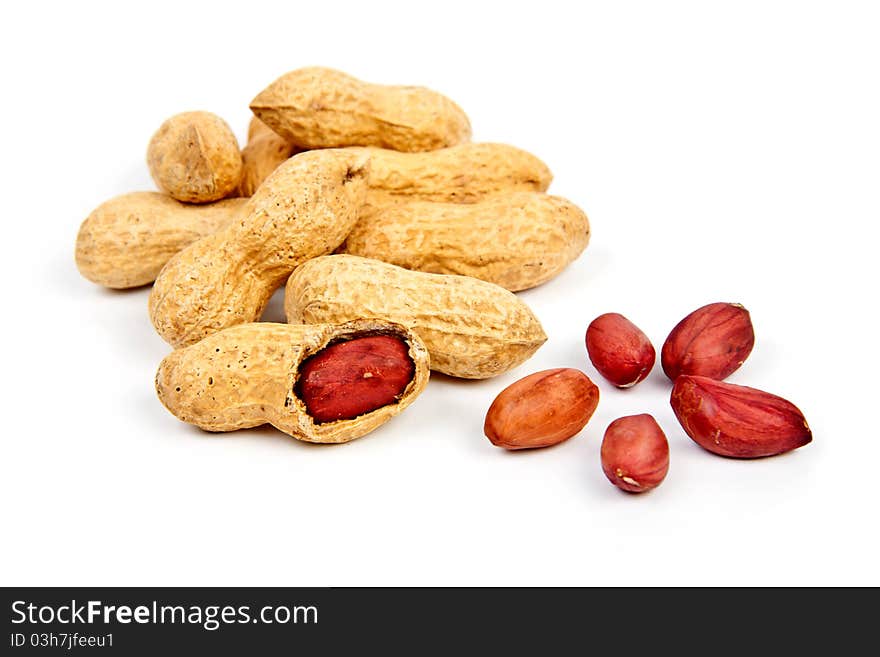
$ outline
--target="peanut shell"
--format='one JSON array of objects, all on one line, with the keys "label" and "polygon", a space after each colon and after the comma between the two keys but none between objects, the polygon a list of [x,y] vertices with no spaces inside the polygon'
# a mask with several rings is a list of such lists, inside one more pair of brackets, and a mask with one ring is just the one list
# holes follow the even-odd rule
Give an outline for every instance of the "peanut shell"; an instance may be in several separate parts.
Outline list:
[{"label": "peanut shell", "polygon": [[[501,193],[524,191],[546,192],[552,180],[552,174],[544,163],[534,155],[510,145],[493,143],[466,143],[454,147],[423,153],[405,153],[379,148],[358,149],[370,156],[372,162],[367,205],[361,212],[362,217],[368,217],[393,202],[419,200],[453,203],[473,203]],[[269,172],[274,158],[278,160],[284,151],[278,137],[265,136],[268,128],[251,128],[249,142],[255,142],[253,157],[245,147],[246,170],[242,177],[249,181],[239,188],[239,194],[256,188]],[[255,144],[264,141],[275,144],[275,151],[269,146]],[[259,161],[259,165],[247,163],[252,159]]]},{"label": "peanut shell", "polygon": [[319,67],[309,67],[295,70],[283,75],[256,96],[249,106],[255,115],[277,133],[298,147],[305,149],[330,148],[349,146],[374,146],[409,152],[433,150],[469,141],[471,132],[469,120],[461,108],[445,96],[424,87],[369,84],[340,71]]},{"label": "peanut shell", "polygon": [[193,203],[203,203],[219,200],[232,194],[238,186],[242,173],[242,158],[235,135],[224,120],[209,112],[197,111],[178,114],[165,121],[150,140],[147,153],[147,160],[150,172],[159,189],[167,193],[177,200]]},{"label": "peanut shell", "polygon": [[370,192],[368,197],[371,204],[384,205],[390,200],[422,200],[458,203],[472,203],[501,192],[528,191],[546,191],[552,180],[552,173],[540,159],[528,152],[510,145],[497,143],[466,143],[440,150],[424,153],[402,153],[381,148],[350,149],[368,153],[371,160]]},{"label": "peanut shell", "polygon": [[[156,375],[156,388],[160,401],[179,419],[209,431],[223,432],[269,424],[300,440],[319,443],[343,443],[362,436],[380,426],[409,406],[424,389],[429,377],[427,349],[415,334],[399,325],[377,320],[360,320],[336,326],[323,324],[304,326],[267,323],[246,324],[224,329],[191,346],[176,350],[163,360]],[[372,334],[386,334],[400,337],[409,347],[409,354],[415,366],[412,381],[395,402],[352,419],[318,423],[310,417],[303,402],[294,394],[300,365],[308,358],[333,342]]]},{"label": "peanut shell", "polygon": [[102,204],[91,213],[81,225],[77,238],[75,255],[76,265],[83,276],[94,283],[116,289],[131,288],[151,283],[170,258],[187,246],[227,225],[244,205],[246,199],[227,199],[203,205],[184,204],[160,192],[133,192],[116,197]]},{"label": "peanut shell", "polygon": [[299,151],[290,142],[278,135],[254,116],[249,124],[248,142],[241,153],[243,164],[242,174],[237,190],[237,194],[244,197],[251,196],[267,177],[280,165]]},{"label": "peanut shell", "polygon": [[280,166],[248,201],[235,221],[225,228],[192,244],[172,258],[159,274],[150,296],[150,316],[154,326],[163,339],[176,347],[191,344],[223,328],[258,320],[273,292],[281,286],[296,266],[309,259],[332,251],[338,247],[352,228],[365,196],[369,164],[360,154],[342,150],[321,150],[301,153]]},{"label": "peanut shell", "polygon": [[590,231],[588,217],[576,206],[567,200],[537,192],[513,192],[471,204],[438,203],[423,201],[412,201],[389,204],[369,216],[360,219],[341,248],[342,252],[380,260],[409,269],[432,273],[465,275],[494,283],[512,291],[524,290],[544,283],[559,273],[584,250],[589,241]]},{"label": "peanut shell", "polygon": [[288,280],[285,296],[285,309],[289,323],[338,323],[362,317],[376,317],[399,323],[410,328],[421,337],[430,352],[432,369],[456,377],[474,379],[488,378],[506,372],[527,360],[546,340],[546,335],[532,311],[512,293],[494,284],[468,277],[415,272],[374,260],[345,254],[313,258],[299,267]]},{"label": "peanut shell", "polygon": [[[231,199],[210,204],[195,205],[176,202],[165,195],[153,192],[139,192],[119,197],[96,209],[82,226],[77,245],[77,265],[85,277],[99,284],[116,288],[134,287],[152,282],[163,265],[176,253],[193,242],[218,230],[230,220],[232,212],[242,208],[243,200]],[[503,176],[492,179],[491,157],[483,160],[481,154],[522,156],[523,170],[510,178],[510,188],[514,190],[528,185],[528,168],[538,175],[536,188],[546,188],[550,174],[538,159],[506,145],[468,144],[458,148],[422,154],[404,154],[378,149],[365,149],[386,168],[379,178],[373,178],[367,194],[370,201],[359,210],[360,224],[364,224],[396,202],[407,203],[420,198],[475,202],[503,188]],[[283,150],[259,149],[271,142],[282,148],[269,128],[254,118],[249,129],[249,143],[254,142],[254,161],[249,158],[238,193],[254,191],[270,173],[276,160],[280,166]],[[465,174],[473,163],[482,161],[485,166],[477,180]],[[429,171],[433,161],[435,172],[449,187],[444,191]],[[409,176],[410,185],[393,187],[392,181],[399,183]],[[532,275],[524,273],[526,280]]]}]

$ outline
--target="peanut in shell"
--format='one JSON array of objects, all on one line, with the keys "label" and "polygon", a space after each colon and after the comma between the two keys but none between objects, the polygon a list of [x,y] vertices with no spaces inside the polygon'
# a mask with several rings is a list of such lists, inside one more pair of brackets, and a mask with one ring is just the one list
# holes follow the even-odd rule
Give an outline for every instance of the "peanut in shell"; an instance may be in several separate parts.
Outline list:
[{"label": "peanut in shell", "polygon": [[438,203],[425,201],[404,201],[388,204],[361,218],[342,246],[341,252],[375,259],[413,270],[441,274],[466,275],[496,284],[512,291],[524,290],[542,284],[557,275],[572,261],[580,255],[589,242],[590,230],[588,218],[577,206],[565,199],[537,192],[515,192],[495,196],[473,204]]},{"label": "peanut in shell", "polygon": [[429,151],[454,145],[470,140],[471,130],[468,118],[458,105],[443,95],[423,87],[370,84],[337,70],[321,67],[308,67],[295,70],[281,76],[255,97],[249,106],[255,115],[277,133],[299,148],[310,149],[352,146],[374,146],[408,152]]},{"label": "peanut in shell", "polygon": [[[316,324],[308,326],[266,323],[244,324],[222,330],[193,345],[174,351],[163,360],[156,375],[156,391],[163,405],[180,420],[213,432],[226,432],[268,424],[299,440],[318,443],[343,443],[362,436],[382,425],[410,405],[424,389],[429,378],[428,353],[420,339],[405,327],[379,320],[360,320],[339,325]],[[309,415],[305,403],[296,396],[296,385],[302,363],[332,343],[370,335],[392,335],[407,343],[414,368],[412,380],[400,396],[382,407],[354,418],[329,422],[317,422]]]},{"label": "peanut in shell", "polygon": [[84,277],[95,283],[109,288],[122,289],[136,287],[153,282],[161,269],[175,254],[201,238],[214,233],[232,221],[236,213],[244,207],[245,199],[236,198],[198,205],[183,203],[159,192],[133,192],[110,199],[94,210],[81,225],[76,241],[75,258],[77,268]]},{"label": "peanut in shell", "polygon": [[415,272],[375,260],[344,254],[314,258],[301,265],[289,278],[285,294],[285,309],[289,323],[337,323],[365,317],[380,318],[401,324],[413,330],[424,342],[431,356],[431,368],[454,377],[480,379],[499,375],[523,363],[547,340],[540,323],[528,306],[512,293],[497,285],[469,277]]},{"label": "peanut in shell", "polygon": [[344,150],[306,151],[293,157],[276,170],[243,207],[237,219],[225,228],[192,244],[171,259],[158,276],[151,292],[149,306],[151,320],[160,336],[175,347],[192,344],[221,329],[258,320],[272,293],[281,286],[296,266],[311,258],[331,252],[339,246],[353,227],[365,196],[369,164],[362,155]]},{"label": "peanut in shell", "polygon": [[296,147],[273,131],[254,116],[249,125],[247,145],[243,148],[241,153],[243,165],[242,175],[237,189],[237,195],[244,197],[250,197],[267,177],[280,165],[299,151]]},{"label": "peanut in shell", "polygon": [[465,143],[440,150],[423,153],[403,153],[381,148],[349,149],[367,153],[372,161],[368,200],[370,205],[379,205],[396,200],[421,200],[457,203],[472,203],[496,194],[520,191],[546,191],[552,180],[552,174],[546,164],[533,154],[513,146],[500,143]]},{"label": "peanut in shell", "polygon": [[147,152],[147,161],[151,175],[160,190],[183,202],[200,203],[216,201],[231,195],[238,186],[242,172],[242,158],[235,135],[225,121],[213,113],[201,111],[179,113],[165,121],[151,138]]}]

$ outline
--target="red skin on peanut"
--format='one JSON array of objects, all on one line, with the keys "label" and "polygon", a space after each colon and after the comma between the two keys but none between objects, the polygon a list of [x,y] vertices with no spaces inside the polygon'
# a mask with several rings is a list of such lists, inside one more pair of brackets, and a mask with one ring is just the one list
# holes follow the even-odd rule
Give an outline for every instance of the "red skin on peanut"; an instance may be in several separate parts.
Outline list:
[{"label": "red skin on peanut", "polygon": [[648,337],[636,326],[622,315],[615,313],[606,313],[593,320],[587,330],[585,340],[587,351],[591,361],[601,375],[617,387],[628,388],[643,380],[650,372],[655,362],[655,351]]},{"label": "red skin on peanut", "polygon": [[633,493],[645,492],[656,487],[664,480],[669,468],[669,447],[665,434],[652,416],[648,414],[621,417],[610,424],[605,433],[601,448],[601,460],[603,471],[610,482],[622,490]]},{"label": "red skin on peanut", "polygon": [[755,341],[755,336],[749,313],[742,305],[729,303],[714,303],[699,308],[680,321],[669,334],[661,350],[661,366],[672,382],[680,375],[706,376],[721,381],[738,369],[751,352]]},{"label": "red skin on peanut", "polygon": [[599,402],[599,388],[583,373],[573,368],[558,368],[534,373],[510,385],[499,394],[488,409],[484,425],[484,433],[494,445],[513,450],[547,447],[564,441],[581,431],[593,414]]},{"label": "red skin on peanut", "polygon": [[675,381],[670,401],[675,414],[686,433],[703,448],[719,455],[736,458],[756,458],[775,455],[793,450],[811,442],[812,434],[802,412],[790,402],[780,397],[753,388],[725,383],[706,377],[682,375]]},{"label": "red skin on peanut", "polygon": [[413,378],[415,370],[406,342],[385,334],[354,339],[334,344],[307,359],[301,364],[295,392],[305,404],[308,414],[318,423],[352,419],[394,402],[401,396]]}]

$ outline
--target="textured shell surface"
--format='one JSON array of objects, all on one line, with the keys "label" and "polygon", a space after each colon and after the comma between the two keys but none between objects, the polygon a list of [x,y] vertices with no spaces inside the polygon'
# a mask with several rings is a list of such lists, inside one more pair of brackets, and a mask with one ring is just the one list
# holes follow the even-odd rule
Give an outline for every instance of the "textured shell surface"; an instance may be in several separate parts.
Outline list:
[{"label": "textured shell surface", "polygon": [[443,95],[423,87],[369,84],[337,70],[320,67],[309,67],[292,71],[280,77],[255,97],[250,106],[255,115],[276,132],[298,147],[307,149],[352,146],[375,146],[409,152],[435,150],[470,140],[471,130],[469,119],[459,106]]},{"label": "textured shell surface", "polygon": [[421,337],[430,352],[432,369],[456,377],[478,379],[492,377],[507,371],[527,360],[547,339],[540,323],[528,306],[510,292],[494,284],[468,277],[415,272],[375,260],[344,254],[315,258],[301,265],[288,280],[285,297],[285,309],[290,323],[332,323],[348,321],[360,317],[376,317],[399,323],[410,328]]},{"label": "textured shell surface", "polygon": [[355,223],[358,209],[364,201],[369,163],[362,155],[343,150],[320,150],[298,154],[280,166],[245,204],[236,220],[225,228],[194,243],[173,257],[159,274],[150,296],[150,315],[155,328],[166,341],[175,346],[191,344],[225,327],[257,321],[273,292],[281,286],[295,267],[310,258],[333,252],[343,241]]},{"label": "textured shell surface", "polygon": [[75,260],[80,273],[90,281],[107,287],[119,289],[141,286],[152,282],[169,259],[188,245],[219,230],[232,221],[234,217],[244,206],[245,199],[227,199],[208,204],[195,205],[183,203],[159,192],[132,192],[108,200],[93,211],[81,225],[76,241]]},{"label": "textured shell surface", "polygon": [[257,118],[253,117],[250,123],[248,133],[248,142],[241,154],[243,163],[243,168],[240,181],[237,190],[237,195],[245,197],[251,196],[267,177],[280,165],[299,151],[287,140],[274,132]]},{"label": "textured shell surface", "polygon": [[536,192],[513,192],[471,204],[436,203],[425,201],[411,201],[386,204],[360,219],[342,247],[345,253],[376,259],[409,269],[433,273],[466,275],[494,283],[513,291],[534,287],[554,277],[582,252],[589,242],[590,231],[588,217],[575,205],[565,199]]},{"label": "textured shell surface", "polygon": [[351,149],[361,150],[369,154],[371,161],[370,192],[369,201],[380,205],[390,200],[399,199],[462,203],[471,203],[502,192],[527,191],[546,192],[552,180],[552,174],[546,164],[533,154],[513,146],[499,143],[467,143],[425,153],[403,153],[381,148]]},{"label": "textured shell surface", "polygon": [[[156,388],[160,401],[179,419],[209,431],[222,432],[258,426],[267,423],[300,440],[323,443],[347,442],[370,432],[404,410],[424,390],[429,377],[428,352],[417,336],[400,325],[378,320],[360,320],[336,326],[323,324],[306,326],[266,323],[244,324],[222,330],[193,345],[176,350],[163,360],[156,375]],[[307,412],[304,403],[296,396],[295,387],[300,366],[304,360],[334,342],[374,334],[396,335],[407,344],[415,367],[413,379],[396,402],[352,419],[323,423],[315,423]]]},{"label": "textured shell surface", "polygon": [[150,140],[147,152],[147,161],[151,175],[159,188],[177,200],[193,203],[201,203],[219,200],[234,193],[242,174],[242,158],[235,135],[224,120],[210,112],[196,111],[178,114],[165,121]]},{"label": "textured shell surface", "polygon": [[271,128],[261,121],[254,115],[250,120],[248,126],[247,141],[250,142],[262,136],[278,135]]}]

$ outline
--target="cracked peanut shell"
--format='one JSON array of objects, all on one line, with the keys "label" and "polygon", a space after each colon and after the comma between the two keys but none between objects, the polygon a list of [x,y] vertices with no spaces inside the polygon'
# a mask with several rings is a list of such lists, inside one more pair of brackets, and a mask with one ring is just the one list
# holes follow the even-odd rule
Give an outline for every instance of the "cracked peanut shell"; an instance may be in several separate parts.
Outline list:
[{"label": "cracked peanut shell", "polygon": [[315,258],[298,267],[288,280],[285,295],[285,309],[289,323],[338,323],[364,317],[381,318],[407,326],[422,338],[431,356],[431,368],[454,377],[480,379],[499,375],[523,363],[547,340],[540,323],[528,306],[512,293],[499,286],[470,277],[415,272],[375,260],[344,254]]},{"label": "cracked peanut shell", "polygon": [[[410,405],[424,389],[429,377],[428,354],[424,345],[414,333],[399,325],[379,320],[359,320],[339,325],[317,324],[308,326],[266,323],[245,324],[224,329],[191,346],[176,350],[163,360],[156,375],[156,391],[163,405],[179,419],[208,431],[223,432],[269,424],[299,440],[318,443],[343,443],[362,436],[382,425]],[[333,343],[371,335],[391,335],[404,341],[414,365],[413,378],[400,396],[387,405],[354,418],[329,422],[317,422],[309,415],[304,403],[295,392],[301,364],[307,359]]]}]

